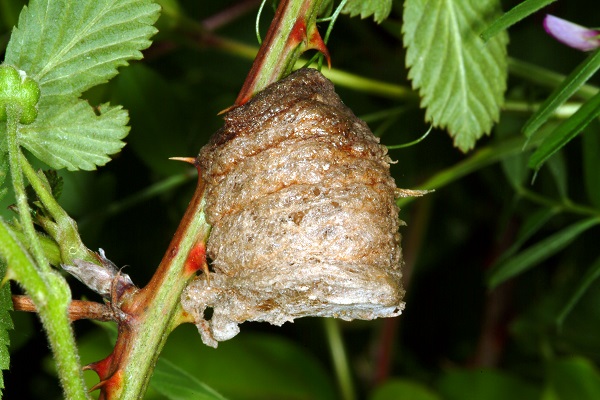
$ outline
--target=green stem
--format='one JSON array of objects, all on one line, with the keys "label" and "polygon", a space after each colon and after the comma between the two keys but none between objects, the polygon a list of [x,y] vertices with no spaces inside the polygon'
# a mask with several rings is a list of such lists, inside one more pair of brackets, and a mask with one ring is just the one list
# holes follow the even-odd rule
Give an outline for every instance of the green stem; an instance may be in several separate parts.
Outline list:
[{"label": "green stem", "polygon": [[[525,101],[516,101],[510,100],[506,101],[502,108],[503,111],[527,115],[530,115],[538,109],[541,103],[533,103]],[[576,103],[570,102],[562,105],[555,110],[553,114],[553,117],[561,119],[566,119],[570,117],[581,107],[583,103]]]},{"label": "green stem", "polygon": [[419,98],[418,94],[409,87],[394,84],[377,80],[366,78],[337,69],[332,68],[322,70],[323,75],[339,86],[345,87],[362,92],[390,98],[417,102]]},{"label": "green stem", "polygon": [[331,354],[334,367],[336,373],[341,394],[343,400],[353,400],[356,398],[352,382],[351,372],[349,368],[349,365],[338,321],[332,318],[323,318],[327,340],[329,344]]},{"label": "green stem", "polygon": [[516,192],[520,195],[535,203],[551,209],[555,209],[559,212],[569,212],[575,214],[583,215],[600,218],[600,210],[575,203],[568,199],[562,199],[559,201],[549,198],[534,192],[524,187],[520,186],[515,188]]},{"label": "green stem", "polygon": [[211,229],[204,216],[205,199],[204,194],[204,186],[200,178],[198,186],[179,227],[156,272],[148,285],[122,304],[121,309],[127,316],[127,320],[122,322],[115,349],[110,357],[111,363],[109,375],[103,379],[117,379],[114,387],[106,387],[103,398],[124,400],[141,398],[149,382],[154,366],[170,332],[179,324],[183,322],[180,304],[180,297],[183,290],[194,276],[204,260],[205,242]]},{"label": "green stem", "polygon": [[51,270],[49,263],[44,254],[35,231],[27,198],[20,161],[21,152],[18,141],[18,122],[20,118],[20,111],[16,106],[8,105],[6,126],[7,136],[7,143],[9,158],[9,163],[14,191],[21,224],[26,237],[30,249],[37,265],[42,271],[47,272]]},{"label": "green stem", "polygon": [[[164,275],[150,283],[147,289],[152,296],[140,328],[138,339],[129,356],[129,361],[124,370],[125,383],[124,390],[120,399],[139,399],[141,394],[144,393],[153,371],[154,366],[170,332],[179,324],[178,313],[182,311],[179,305],[182,292],[189,282],[184,273],[185,265],[191,250],[201,241],[206,240],[210,228],[204,217],[204,213],[200,212],[185,229],[181,240],[178,244],[178,253],[174,258],[167,258],[165,265],[160,266],[166,270]],[[204,208],[204,197],[199,207]]]},{"label": "green stem", "polygon": [[[334,82],[336,85],[371,94],[394,99],[403,99],[417,102],[419,98],[418,94],[409,87],[364,77],[334,68],[330,68],[322,71],[324,75]],[[237,56],[246,59],[252,60],[257,58],[258,48],[230,39],[219,36],[207,31],[197,22],[180,15],[167,11],[163,12],[163,16],[169,17],[175,19],[183,29],[186,29],[198,36],[203,44]],[[294,68],[300,68],[306,64],[308,60],[300,59],[295,63]]]},{"label": "green stem", "polygon": [[[465,160],[436,174],[415,189],[422,190],[439,189],[469,174],[512,155],[517,154],[533,146],[530,142],[525,149],[526,138],[518,138],[507,140],[478,150]],[[564,199],[557,201],[531,191],[521,186],[515,188],[518,194],[533,202],[537,203],[546,207],[555,208],[561,211],[570,212],[576,214],[595,216],[599,216],[600,212],[597,209],[574,203],[568,199]],[[413,197],[405,197],[397,200],[398,207],[404,207],[416,199]]]},{"label": "green stem", "polygon": [[270,84],[289,74],[298,60],[300,55],[313,40],[312,34],[316,31],[316,18],[323,0],[282,0],[279,4],[276,13],[242,88],[234,105],[242,105],[255,94]]},{"label": "green stem", "polygon": [[[525,138],[518,138],[507,140],[475,151],[472,155],[463,161],[434,175],[424,183],[414,189],[422,190],[439,189],[463,177],[484,167],[499,161],[511,155],[520,153],[524,150]],[[413,201],[415,197],[405,197],[397,200],[398,206],[402,208]],[[532,146],[531,142],[528,146]]]},{"label": "green stem", "polygon": [[[17,137],[20,112],[16,106],[7,105],[7,142],[11,174],[21,225],[33,259],[28,256],[8,227],[2,220],[0,231],[0,240],[9,269],[8,277],[14,276],[30,296],[38,311],[47,334],[55,358],[60,379],[67,398],[72,399],[86,399],[87,396],[77,350],[68,315],[68,307],[71,297],[69,288],[62,276],[52,270],[36,233],[27,199],[23,177],[21,157],[25,159],[20,150]],[[40,181],[34,171],[35,181]]]},{"label": "green stem", "polygon": [[24,155],[20,154],[20,166],[39,199],[53,219],[54,223],[43,226],[52,236],[59,246],[61,253],[62,263],[67,264],[72,264],[75,259],[98,263],[97,259],[93,254],[83,243],[80,237],[76,223],[58,203],[50,191],[40,179]]},{"label": "green stem", "polygon": [[62,276],[51,270],[43,275],[35,268],[35,264],[8,225],[0,218],[0,251],[8,266],[7,277],[16,278],[23,286],[37,309],[48,338],[66,398],[76,400],[88,398],[84,382],[76,345],[68,316],[68,308],[71,296],[69,288]]},{"label": "green stem", "polygon": [[[549,70],[542,67],[519,60],[513,58],[509,58],[509,69],[510,73],[523,79],[549,88],[554,89],[563,82],[566,76]],[[581,86],[575,94],[581,98],[586,100],[591,98],[597,93],[599,89],[592,85],[586,84]]]}]

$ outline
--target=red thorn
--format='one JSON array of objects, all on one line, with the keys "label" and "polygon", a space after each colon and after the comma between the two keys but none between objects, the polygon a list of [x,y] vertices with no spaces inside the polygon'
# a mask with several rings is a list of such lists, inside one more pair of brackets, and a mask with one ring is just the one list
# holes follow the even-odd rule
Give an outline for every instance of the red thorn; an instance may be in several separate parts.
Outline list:
[{"label": "red thorn", "polygon": [[320,52],[324,55],[326,59],[328,64],[328,68],[331,68],[331,60],[329,52],[315,24],[308,32],[308,41],[306,49],[314,49]]},{"label": "red thorn", "polygon": [[109,376],[109,369],[112,362],[113,356],[112,354],[104,359],[96,362],[91,363],[83,367],[83,370],[91,370],[95,372],[99,377],[101,382],[106,380]]},{"label": "red thorn", "polygon": [[189,276],[195,273],[201,269],[206,275],[208,278],[208,266],[206,260],[206,246],[203,240],[194,246],[190,252],[185,263],[185,274]]},{"label": "red thorn", "polygon": [[286,45],[289,47],[296,47],[307,39],[306,28],[306,24],[303,19],[299,17],[291,30],[290,35],[287,41]]},{"label": "red thorn", "polygon": [[[102,380],[90,388],[88,392],[92,392],[99,389],[102,390],[101,399],[102,398],[105,398],[107,393],[118,393],[121,385],[122,387],[122,371],[116,371],[109,379]],[[115,396],[110,396],[111,399]],[[104,397],[102,395],[104,393]]]},{"label": "red thorn", "polygon": [[101,381],[91,387],[89,390],[90,393],[96,390],[102,389],[107,382],[106,379],[105,381]]},{"label": "red thorn", "polygon": [[315,24],[307,28],[305,21],[301,19],[298,19],[295,24],[291,32],[287,45],[293,47],[297,46],[301,43],[303,43],[303,47],[302,52],[313,49],[322,53],[325,57],[327,59],[328,67],[331,68],[331,61],[329,52]]}]

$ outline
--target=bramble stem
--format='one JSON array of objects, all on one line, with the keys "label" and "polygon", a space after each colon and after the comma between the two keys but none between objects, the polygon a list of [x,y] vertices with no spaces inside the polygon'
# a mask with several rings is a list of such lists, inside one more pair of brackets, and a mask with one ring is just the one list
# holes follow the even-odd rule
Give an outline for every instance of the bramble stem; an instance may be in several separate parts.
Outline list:
[{"label": "bramble stem", "polygon": [[15,194],[20,221],[33,257],[39,269],[44,272],[50,271],[50,266],[46,258],[36,235],[31,214],[30,208],[28,204],[24,181],[20,161],[21,151],[18,142],[17,134],[18,128],[18,122],[20,118],[20,111],[16,105],[7,105],[7,118],[6,125],[9,162],[14,192]]},{"label": "bramble stem", "polygon": [[64,264],[72,264],[75,259],[84,260],[89,262],[98,263],[92,252],[83,244],[78,231],[76,223],[57,202],[49,189],[41,181],[33,168],[29,163],[24,155],[20,154],[20,166],[39,199],[48,213],[52,216],[55,222],[44,225],[45,230],[49,233],[58,244],[61,252],[61,262]]},{"label": "bramble stem", "polygon": [[78,353],[67,312],[71,297],[69,288],[63,277],[51,270],[43,275],[35,268],[34,263],[25,249],[18,241],[8,225],[0,218],[0,242],[2,246],[0,251],[9,268],[7,276],[16,278],[30,295],[32,301],[39,313],[40,318],[48,337],[64,392],[65,398],[77,400],[88,398],[78,357]]},{"label": "bramble stem", "polygon": [[[46,331],[66,399],[88,399],[84,383],[76,345],[67,312],[71,297],[70,290],[64,278],[52,270],[34,228],[25,190],[21,160],[22,156],[17,137],[18,127],[21,112],[17,106],[10,104],[6,107],[7,115],[6,128],[10,170],[18,208],[21,227],[24,232],[28,250],[18,241],[10,228],[4,221],[0,220],[0,243],[2,243],[2,255],[8,266],[7,277],[16,279],[31,296]],[[39,182],[39,177],[34,174],[34,180]]]},{"label": "bramble stem", "polygon": [[204,214],[204,184],[200,176],[197,189],[175,234],[155,274],[147,286],[117,304],[126,317],[120,321],[118,338],[113,352],[107,359],[91,366],[100,376],[101,399],[139,399],[145,391],[153,371],[154,366],[170,332],[184,320],[180,302],[181,293],[188,283],[205,264],[205,245],[210,229]]},{"label": "bramble stem", "polygon": [[282,0],[279,4],[276,13],[242,88],[234,104],[236,106],[244,104],[256,93],[290,73],[303,51],[309,48],[315,48],[325,52],[326,50],[316,28],[316,18],[321,6],[322,0]]}]

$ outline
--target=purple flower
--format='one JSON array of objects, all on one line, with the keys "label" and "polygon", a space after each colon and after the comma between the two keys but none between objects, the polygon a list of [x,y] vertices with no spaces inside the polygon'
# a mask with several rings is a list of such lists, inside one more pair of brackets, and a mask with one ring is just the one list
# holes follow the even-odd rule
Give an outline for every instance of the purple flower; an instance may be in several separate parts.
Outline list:
[{"label": "purple flower", "polygon": [[600,47],[600,31],[584,27],[554,16],[552,15],[546,15],[544,22],[544,27],[546,32],[561,42],[573,48],[584,51],[590,51]]}]

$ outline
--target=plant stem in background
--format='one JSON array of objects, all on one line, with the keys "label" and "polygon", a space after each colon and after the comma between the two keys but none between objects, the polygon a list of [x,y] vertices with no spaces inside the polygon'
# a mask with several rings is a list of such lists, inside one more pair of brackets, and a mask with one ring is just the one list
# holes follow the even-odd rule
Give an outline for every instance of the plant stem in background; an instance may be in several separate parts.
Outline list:
[{"label": "plant stem in background", "polygon": [[333,318],[324,318],[323,320],[334,367],[337,377],[342,399],[345,400],[353,400],[356,398],[352,382],[352,378],[346,353],[338,321]]}]

